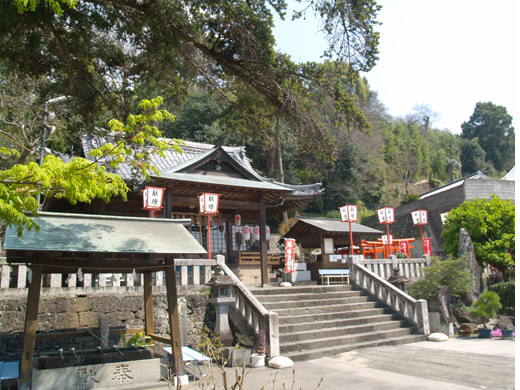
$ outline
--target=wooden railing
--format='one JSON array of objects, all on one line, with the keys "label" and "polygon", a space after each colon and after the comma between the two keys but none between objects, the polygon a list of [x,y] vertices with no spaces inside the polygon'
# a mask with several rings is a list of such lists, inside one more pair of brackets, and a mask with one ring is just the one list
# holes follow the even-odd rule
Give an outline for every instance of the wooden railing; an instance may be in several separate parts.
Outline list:
[{"label": "wooden railing", "polygon": [[[250,251],[238,251],[238,261],[240,265],[258,265],[261,263],[261,259],[260,252]],[[285,253],[268,253],[267,256],[268,261],[268,265],[277,266],[281,265],[282,261],[285,257]]]},{"label": "wooden railing", "polygon": [[278,314],[267,310],[261,303],[226,265],[223,255],[216,255],[217,261],[219,267],[224,271],[226,275],[230,276],[235,284],[234,287],[235,307],[252,329],[257,333],[260,329],[264,330],[267,356],[272,357],[279,356],[279,337]]},{"label": "wooden railing", "polygon": [[[78,288],[84,288],[92,291],[92,288],[123,287],[138,287],[144,285],[143,275],[130,273],[126,274],[102,274],[78,273],[68,274],[47,274],[46,280],[43,286],[57,289]],[[212,271],[212,267],[216,265],[216,261],[207,259],[175,259],[176,273],[179,285],[184,286],[196,286],[204,284],[211,279]],[[8,288],[21,289],[28,287],[31,275],[30,268],[23,264],[15,265],[7,264],[5,258],[0,258],[0,289],[4,289]],[[153,286],[165,286],[165,271],[153,272],[152,274]]]},{"label": "wooden railing", "polygon": [[428,335],[430,332],[427,303],[425,300],[417,300],[410,296],[400,289],[389,283],[382,277],[373,272],[367,268],[363,264],[367,260],[360,260],[349,258],[351,284],[356,286],[361,289],[380,302],[397,312],[412,325],[422,334]]},{"label": "wooden railing", "polygon": [[393,267],[399,267],[399,275],[404,276],[412,282],[424,276],[424,268],[430,265],[430,257],[425,254],[422,258],[406,259],[399,259],[393,255],[388,259],[368,259],[362,260],[358,263],[379,276],[386,279],[393,275]]}]

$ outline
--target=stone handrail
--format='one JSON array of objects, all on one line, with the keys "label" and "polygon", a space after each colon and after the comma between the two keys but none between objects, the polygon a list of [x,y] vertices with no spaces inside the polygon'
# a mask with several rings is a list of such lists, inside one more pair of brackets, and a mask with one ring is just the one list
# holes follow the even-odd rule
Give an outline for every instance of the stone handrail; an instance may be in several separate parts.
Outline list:
[{"label": "stone handrail", "polygon": [[430,265],[430,256],[425,255],[421,258],[405,259],[399,259],[393,255],[388,259],[366,259],[361,261],[360,264],[374,273],[383,278],[386,279],[393,275],[393,267],[399,267],[399,275],[404,276],[412,282],[424,276],[424,268]]},{"label": "stone handrail", "polygon": [[230,276],[235,283],[234,287],[235,297],[235,306],[237,310],[244,318],[256,333],[261,329],[265,331],[266,352],[267,356],[272,357],[279,356],[279,339],[278,314],[267,310],[261,303],[231,270],[226,266],[223,255],[216,255],[217,263],[226,275]]},{"label": "stone handrail", "polygon": [[[83,281],[78,281],[79,273],[65,275],[59,274],[48,274],[48,280],[44,286],[54,289],[79,289],[83,288],[92,291],[92,289],[100,288],[139,287],[144,285],[143,276],[130,273],[97,274],[81,273]],[[208,259],[175,259],[175,265],[178,270],[176,271],[180,286],[197,286],[205,284],[210,280],[212,272],[212,267],[216,265],[216,261]],[[0,258],[0,289],[10,288],[13,289],[22,289],[28,287],[30,275],[30,268],[23,264],[13,265],[6,263],[5,258]],[[164,280],[165,274],[164,270],[152,273],[153,286],[165,286]]]},{"label": "stone handrail", "polygon": [[427,303],[425,300],[417,300],[407,294],[364,266],[365,260],[359,260],[351,257],[349,260],[351,284],[363,290],[376,299],[400,314],[405,319],[418,329],[419,333],[426,335],[430,334]]}]

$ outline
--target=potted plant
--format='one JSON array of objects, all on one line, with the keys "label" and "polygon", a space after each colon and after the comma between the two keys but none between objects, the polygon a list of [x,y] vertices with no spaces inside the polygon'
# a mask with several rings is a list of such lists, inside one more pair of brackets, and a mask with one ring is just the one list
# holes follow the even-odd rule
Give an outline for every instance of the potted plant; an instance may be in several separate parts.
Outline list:
[{"label": "potted plant", "polygon": [[479,337],[484,338],[492,338],[492,329],[487,328],[486,325],[490,318],[496,317],[498,311],[502,306],[498,294],[493,291],[488,291],[481,294],[480,295],[478,300],[473,303],[468,313],[471,318],[475,319],[480,322],[483,326],[483,328],[479,328]]},{"label": "potted plant", "polygon": [[251,367],[263,367],[265,364],[265,355],[266,351],[265,340],[265,334],[263,330],[259,330],[257,341],[255,348],[255,352],[251,356]]}]

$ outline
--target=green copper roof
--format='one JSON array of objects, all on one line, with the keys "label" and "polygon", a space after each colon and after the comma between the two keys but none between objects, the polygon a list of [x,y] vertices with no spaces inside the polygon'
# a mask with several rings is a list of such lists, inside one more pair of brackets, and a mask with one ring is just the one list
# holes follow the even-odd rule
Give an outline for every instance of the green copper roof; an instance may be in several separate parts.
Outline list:
[{"label": "green copper roof", "polygon": [[18,237],[15,229],[7,228],[3,245],[3,250],[48,251],[96,252],[185,254],[206,254],[206,251],[182,224],[190,220],[182,220],[105,216],[41,212],[39,217],[35,219],[40,228],[40,232],[30,231],[25,231],[23,237]]}]

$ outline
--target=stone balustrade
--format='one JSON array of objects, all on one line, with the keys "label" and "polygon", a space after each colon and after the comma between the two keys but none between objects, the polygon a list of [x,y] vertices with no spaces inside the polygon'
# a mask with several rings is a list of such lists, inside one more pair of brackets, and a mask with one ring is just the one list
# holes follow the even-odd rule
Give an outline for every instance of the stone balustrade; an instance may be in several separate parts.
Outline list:
[{"label": "stone balustrade", "polygon": [[417,300],[410,296],[400,289],[391,284],[386,280],[365,266],[366,260],[359,260],[352,257],[349,259],[350,267],[350,279],[352,284],[363,290],[376,299],[393,310],[397,312],[411,324],[416,327],[419,333],[427,335],[430,333],[427,303],[425,300]]},{"label": "stone balustrade", "polygon": [[234,287],[235,307],[252,329],[257,333],[262,328],[265,334],[266,350],[267,356],[272,357],[279,356],[279,335],[278,314],[267,310],[261,303],[226,265],[222,255],[217,255],[217,263],[222,270],[237,283]]},{"label": "stone balustrade", "polygon": [[[47,274],[44,278],[44,287],[48,287],[52,289],[74,289],[83,288],[92,291],[93,288],[126,287],[138,287],[143,286],[143,275],[132,273],[95,274],[85,273],[78,271],[78,273],[68,274]],[[176,273],[179,286],[198,286],[204,284],[211,279],[212,271],[212,267],[216,265],[216,261],[208,259],[175,259]],[[4,256],[0,260],[0,289],[23,289],[28,287],[31,275],[30,268],[23,264],[7,264]],[[153,286],[165,286],[165,271],[160,271],[152,274]]]},{"label": "stone balustrade", "polygon": [[406,277],[412,282],[424,276],[424,269],[430,265],[430,258],[427,254],[421,258],[403,259],[399,259],[395,256],[391,255],[389,259],[368,259],[362,260],[358,263],[382,278],[387,279],[393,275],[393,267],[399,267],[399,275]]}]

